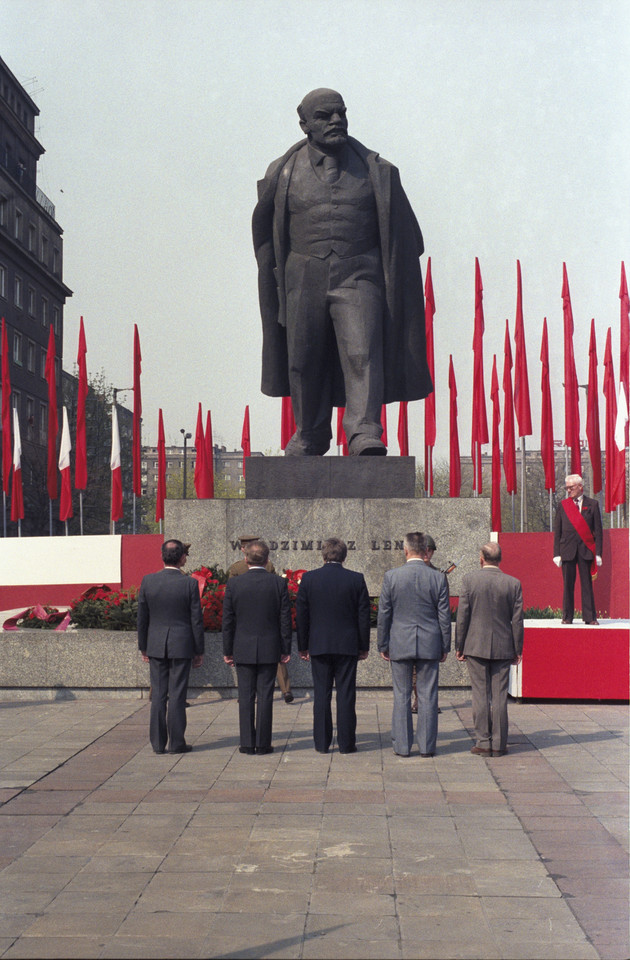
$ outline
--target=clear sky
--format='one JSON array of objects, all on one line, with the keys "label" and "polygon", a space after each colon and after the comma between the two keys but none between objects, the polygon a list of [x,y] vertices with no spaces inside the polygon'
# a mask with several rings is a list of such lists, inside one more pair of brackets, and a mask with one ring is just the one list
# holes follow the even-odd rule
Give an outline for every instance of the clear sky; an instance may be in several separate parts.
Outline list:
[{"label": "clear sky", "polygon": [[[496,352],[501,382],[506,318],[513,336],[516,295],[516,259],[521,261],[534,436],[527,447],[539,448],[540,342],[543,317],[548,317],[556,440],[563,440],[562,265],[566,260],[573,304],[578,382],[587,383],[590,319],[595,318],[600,365],[608,326],[612,326],[615,374],[619,373],[619,285],[621,260],[630,270],[630,124],[630,5],[624,0],[144,0],[4,0],[0,6],[1,55],[41,109],[36,134],[46,149],[37,176],[64,230],[64,280],[74,292],[65,309],[64,366],[71,371],[76,357],[79,317],[85,317],[89,372],[103,371],[114,387],[131,386],[133,324],[138,323],[143,357],[144,440],[156,441],[158,407],[163,407],[167,442],[181,442],[180,427],[194,433],[198,401],[212,411],[215,442],[238,448],[245,404],[250,404],[252,449],[280,452],[280,401],[259,393],[261,338],[250,224],[257,182],[270,162],[301,137],[295,107],[308,90],[322,85],[338,89],[345,98],[351,134],[396,164],[425,236],[424,272],[431,256],[436,305],[437,456],[448,451],[448,359],[452,353],[458,385],[461,453],[469,453],[475,256],[479,257],[484,287],[485,327],[484,355],[488,414],[492,356]],[[423,457],[423,402],[410,404],[410,453]],[[396,453],[397,404],[388,411],[391,453]],[[581,391],[582,435],[587,413]]]}]

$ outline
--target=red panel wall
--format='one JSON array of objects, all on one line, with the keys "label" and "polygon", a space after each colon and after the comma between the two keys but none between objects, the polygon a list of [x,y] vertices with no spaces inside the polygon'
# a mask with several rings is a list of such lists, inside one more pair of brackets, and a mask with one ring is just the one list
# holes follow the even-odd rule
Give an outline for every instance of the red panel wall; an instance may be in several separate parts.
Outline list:
[{"label": "red panel wall", "polygon": [[524,653],[522,667],[522,697],[546,699],[612,699],[627,700],[629,692],[628,655],[628,628],[572,626],[562,626],[556,620],[547,628],[539,626],[525,630]]},{"label": "red panel wall", "polygon": [[162,568],[161,553],[162,535],[158,534],[136,535],[122,535],[122,586],[124,590],[134,587],[139,587],[143,576],[148,573],[156,572]]},{"label": "red panel wall", "polygon": [[[521,579],[525,607],[562,608],[562,573],[553,563],[553,533],[501,533],[499,537],[503,558],[501,565],[503,571]],[[630,614],[629,540],[628,529],[604,530],[602,565],[598,570],[598,576],[594,583],[594,593],[598,616],[602,619],[615,618],[628,618]],[[581,608],[579,578],[576,578],[576,609]]]}]

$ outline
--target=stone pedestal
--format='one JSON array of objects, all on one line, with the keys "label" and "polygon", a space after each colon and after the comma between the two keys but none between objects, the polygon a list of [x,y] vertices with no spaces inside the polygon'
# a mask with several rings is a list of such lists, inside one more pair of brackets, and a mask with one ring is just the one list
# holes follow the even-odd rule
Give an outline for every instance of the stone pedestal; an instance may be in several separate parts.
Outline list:
[{"label": "stone pedestal", "polygon": [[312,499],[413,498],[415,494],[415,457],[341,457],[327,456],[323,457],[265,457],[248,459],[246,466],[246,499]]},{"label": "stone pedestal", "polygon": [[298,498],[294,499],[165,500],[165,534],[192,544],[187,569],[192,570],[203,564],[217,564],[225,570],[240,557],[239,536],[245,534],[259,536],[269,544],[271,560],[277,571],[315,568],[321,565],[321,542],[331,536],[338,536],[348,544],[347,567],[364,573],[370,595],[379,595],[384,572],[404,562],[403,537],[407,531],[419,530],[431,535],[438,545],[433,564],[444,569],[451,561],[458,564],[449,577],[451,595],[458,595],[462,575],[478,568],[480,546],[490,538],[490,499],[447,499],[427,498],[357,499]]}]

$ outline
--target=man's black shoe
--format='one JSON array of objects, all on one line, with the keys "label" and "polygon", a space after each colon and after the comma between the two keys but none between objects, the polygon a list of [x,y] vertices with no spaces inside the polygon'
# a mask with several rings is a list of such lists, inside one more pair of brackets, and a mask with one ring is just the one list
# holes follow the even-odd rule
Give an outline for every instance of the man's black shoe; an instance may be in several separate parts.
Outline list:
[{"label": "man's black shoe", "polygon": [[175,754],[181,754],[190,752],[193,750],[193,746],[189,744],[185,744],[181,747],[176,749],[170,749],[168,753]]},{"label": "man's black shoe", "polygon": [[293,702],[294,698],[294,696],[291,691],[288,691],[288,692],[284,694],[284,700],[286,704]]},{"label": "man's black shoe", "polygon": [[355,746],[348,749],[340,749],[339,752],[341,754],[347,754],[356,753],[358,748]]},{"label": "man's black shoe", "polygon": [[240,746],[238,751],[242,754],[251,755],[255,755],[256,751],[254,747],[248,747]]},{"label": "man's black shoe", "polygon": [[262,755],[269,754],[274,752],[274,748],[275,747],[271,746],[270,747],[262,748],[260,747],[256,748],[256,752],[258,755]]}]

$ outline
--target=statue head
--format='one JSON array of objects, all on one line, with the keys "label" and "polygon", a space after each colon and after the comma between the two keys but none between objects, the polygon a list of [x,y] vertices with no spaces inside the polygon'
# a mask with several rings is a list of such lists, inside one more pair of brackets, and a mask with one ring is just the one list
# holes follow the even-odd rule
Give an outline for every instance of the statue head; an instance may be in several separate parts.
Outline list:
[{"label": "statue head", "polygon": [[347,141],[348,127],[346,116],[346,108],[342,97],[338,92],[325,88],[319,88],[308,93],[297,108],[300,119],[300,126],[312,144],[324,152],[335,152],[342,148]]}]

